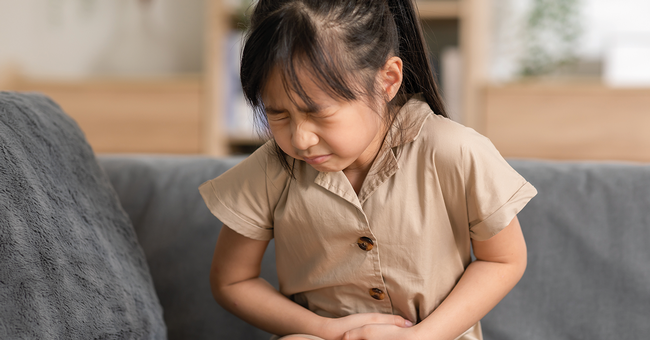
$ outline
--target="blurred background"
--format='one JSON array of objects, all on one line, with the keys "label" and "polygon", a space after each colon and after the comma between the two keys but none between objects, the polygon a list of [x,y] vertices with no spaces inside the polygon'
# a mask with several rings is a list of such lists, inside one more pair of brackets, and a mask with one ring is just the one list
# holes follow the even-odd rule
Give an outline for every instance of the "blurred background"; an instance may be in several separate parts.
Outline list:
[{"label": "blurred background", "polygon": [[[97,153],[159,153],[223,155],[252,152],[260,143],[237,81],[241,40],[251,0],[0,0],[0,90],[37,91],[51,96],[81,127]],[[488,136],[505,157],[568,160],[610,160],[650,162],[650,70],[650,0],[418,0],[417,4],[436,73],[452,118]]]}]

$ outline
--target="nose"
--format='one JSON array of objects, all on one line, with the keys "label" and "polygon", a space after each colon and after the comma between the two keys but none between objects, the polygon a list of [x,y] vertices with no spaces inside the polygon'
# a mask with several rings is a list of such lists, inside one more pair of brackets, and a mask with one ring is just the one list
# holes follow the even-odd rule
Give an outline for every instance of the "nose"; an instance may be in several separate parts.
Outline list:
[{"label": "nose", "polygon": [[293,124],[292,130],[292,144],[296,149],[301,150],[307,150],[318,143],[319,139],[318,135],[316,134],[312,125],[308,120],[304,119]]}]

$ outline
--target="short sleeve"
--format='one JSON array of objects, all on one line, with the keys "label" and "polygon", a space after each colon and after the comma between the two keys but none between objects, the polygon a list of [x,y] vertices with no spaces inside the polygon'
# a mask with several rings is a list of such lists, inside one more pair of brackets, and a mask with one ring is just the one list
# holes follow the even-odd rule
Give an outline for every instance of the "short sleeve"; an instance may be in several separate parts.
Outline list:
[{"label": "short sleeve", "polygon": [[467,143],[463,145],[462,152],[468,218],[471,238],[480,241],[489,239],[508,225],[512,220],[537,193],[536,189],[511,167],[487,138],[476,133],[469,138]]},{"label": "short sleeve", "polygon": [[218,177],[202,184],[199,190],[209,210],[223,223],[243,236],[258,240],[269,240],[273,238],[273,213],[289,179],[288,175],[283,169],[271,151],[272,145],[270,141],[261,147],[250,156]]}]

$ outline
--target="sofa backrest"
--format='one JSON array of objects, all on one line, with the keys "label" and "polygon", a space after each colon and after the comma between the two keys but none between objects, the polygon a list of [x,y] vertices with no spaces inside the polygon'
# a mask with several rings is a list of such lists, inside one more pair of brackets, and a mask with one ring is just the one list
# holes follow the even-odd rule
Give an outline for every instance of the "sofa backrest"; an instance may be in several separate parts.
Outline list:
[{"label": "sofa backrest", "polygon": [[[236,164],[242,158],[230,158],[220,159],[204,157],[180,156],[99,156],[99,161],[110,179],[134,225],[140,243],[144,250],[157,293],[162,306],[169,339],[261,339],[268,340],[270,335],[247,324],[221,308],[212,297],[209,282],[209,271],[215,244],[222,225],[210,212],[205,205],[198,190],[200,184],[217,176]],[[265,258],[263,277],[277,286],[277,277],[274,270],[274,248],[271,242]]]},{"label": "sofa backrest", "polygon": [[484,336],[488,340],[525,339],[529,340],[566,339],[648,339],[650,328],[650,165],[612,163],[521,161],[511,161],[511,165],[536,187],[539,193],[519,215],[528,248],[528,267],[523,278],[504,300],[483,319]]},{"label": "sofa backrest", "polygon": [[[483,319],[483,328],[486,340],[610,339],[641,339],[650,334],[650,182],[650,165],[525,161],[517,160],[510,164],[536,187],[539,193],[519,215],[528,247],[528,268],[522,280],[504,300]],[[138,157],[102,156],[100,160],[133,221],[140,241],[145,251],[160,300],[163,306],[170,339],[268,339],[268,334],[255,329],[221,309],[211,298],[208,280],[209,269],[215,242],[221,226],[204,205],[197,188],[203,181],[216,177],[242,158],[215,159],[204,157]],[[272,242],[264,260],[262,275],[278,287],[274,269],[274,250]]]}]

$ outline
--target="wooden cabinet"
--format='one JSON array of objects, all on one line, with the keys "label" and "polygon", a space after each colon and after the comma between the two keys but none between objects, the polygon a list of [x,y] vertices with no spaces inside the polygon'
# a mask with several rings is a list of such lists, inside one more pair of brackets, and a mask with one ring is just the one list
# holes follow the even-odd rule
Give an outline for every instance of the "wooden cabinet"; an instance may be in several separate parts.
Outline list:
[{"label": "wooden cabinet", "polygon": [[647,131],[650,126],[650,89],[615,89],[606,87],[598,81],[579,81],[545,83],[535,82],[526,82],[487,87],[485,91],[485,111],[486,133],[504,157],[519,158],[535,158],[565,160],[609,160],[650,162],[650,135]]},{"label": "wooden cabinet", "polygon": [[204,120],[202,109],[203,87],[199,76],[150,80],[100,79],[77,81],[51,81],[18,79],[13,82],[12,90],[45,93],[61,106],[66,113],[75,119],[85,134],[94,151],[98,153],[160,153],[193,154],[203,152],[201,127]]}]

